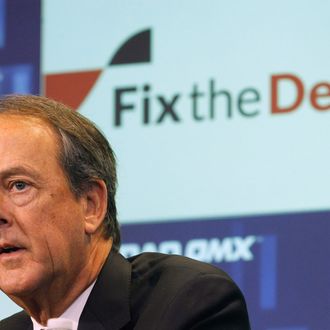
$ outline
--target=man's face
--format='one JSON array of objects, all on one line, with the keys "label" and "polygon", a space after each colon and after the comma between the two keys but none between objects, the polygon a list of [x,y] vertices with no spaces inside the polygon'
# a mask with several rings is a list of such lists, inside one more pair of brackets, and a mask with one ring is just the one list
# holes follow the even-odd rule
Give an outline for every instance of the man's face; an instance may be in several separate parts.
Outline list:
[{"label": "man's face", "polygon": [[64,287],[81,271],[86,261],[86,239],[84,224],[84,210],[86,206],[83,198],[77,200],[71,191],[66,178],[58,160],[58,141],[53,131],[44,123],[38,119],[4,114],[0,114],[0,289],[12,297],[28,296],[41,290],[46,290],[56,287]]}]

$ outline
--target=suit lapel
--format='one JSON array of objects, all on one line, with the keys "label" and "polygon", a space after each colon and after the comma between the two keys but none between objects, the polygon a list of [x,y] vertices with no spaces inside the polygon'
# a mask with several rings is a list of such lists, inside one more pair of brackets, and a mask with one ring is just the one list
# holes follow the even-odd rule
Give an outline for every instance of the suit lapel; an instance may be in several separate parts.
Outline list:
[{"label": "suit lapel", "polygon": [[17,330],[33,330],[33,325],[30,317],[23,311],[22,311],[0,322],[0,329]]},{"label": "suit lapel", "polygon": [[118,330],[130,321],[129,297],[129,289],[131,278],[131,266],[119,253],[110,253],[105,263],[90,295],[80,318],[78,330]]}]

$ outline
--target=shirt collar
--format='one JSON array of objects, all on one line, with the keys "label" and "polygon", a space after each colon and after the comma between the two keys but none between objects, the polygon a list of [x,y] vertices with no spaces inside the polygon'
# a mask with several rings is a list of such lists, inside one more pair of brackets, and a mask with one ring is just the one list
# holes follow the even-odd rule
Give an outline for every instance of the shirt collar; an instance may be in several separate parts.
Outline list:
[{"label": "shirt collar", "polygon": [[[95,281],[71,304],[59,318],[63,318],[68,319],[73,321],[74,325],[74,330],[77,330],[79,321],[81,315],[85,305],[92,290],[96,281]],[[33,330],[36,330],[47,329],[47,327],[40,325],[35,319],[31,317],[31,319],[33,323]]]}]

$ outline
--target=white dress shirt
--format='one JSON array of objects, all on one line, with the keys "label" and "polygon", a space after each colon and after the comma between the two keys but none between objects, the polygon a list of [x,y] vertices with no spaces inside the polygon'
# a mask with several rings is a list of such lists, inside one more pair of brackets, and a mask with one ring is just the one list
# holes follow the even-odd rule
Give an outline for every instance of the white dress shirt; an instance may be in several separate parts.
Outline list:
[{"label": "white dress shirt", "polygon": [[[70,320],[73,322],[73,330],[77,330],[79,321],[81,315],[88,298],[93,288],[96,281],[94,281],[67,309],[59,318],[62,318]],[[41,325],[35,320],[31,317],[31,319],[33,323],[33,330],[38,330],[47,329],[47,327]]]}]

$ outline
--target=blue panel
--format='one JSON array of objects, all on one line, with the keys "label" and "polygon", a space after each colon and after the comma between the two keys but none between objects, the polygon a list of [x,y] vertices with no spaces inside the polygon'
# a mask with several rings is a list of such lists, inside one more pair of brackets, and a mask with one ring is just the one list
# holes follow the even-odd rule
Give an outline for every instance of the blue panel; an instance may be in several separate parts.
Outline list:
[{"label": "blue panel", "polygon": [[20,1],[22,0],[0,0],[0,94],[17,93],[28,93],[39,94],[40,73],[40,0]]},{"label": "blue panel", "polygon": [[239,218],[217,219],[195,219],[191,221],[177,221],[173,222],[123,225],[122,230],[123,241],[122,252],[128,254],[140,253],[151,248],[155,251],[180,253],[199,260],[212,263],[228,272],[240,286],[246,298],[253,330],[298,330],[327,329],[330,322],[330,269],[327,261],[330,248],[330,212],[321,212],[271,215]]}]

